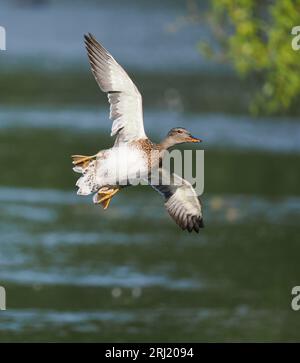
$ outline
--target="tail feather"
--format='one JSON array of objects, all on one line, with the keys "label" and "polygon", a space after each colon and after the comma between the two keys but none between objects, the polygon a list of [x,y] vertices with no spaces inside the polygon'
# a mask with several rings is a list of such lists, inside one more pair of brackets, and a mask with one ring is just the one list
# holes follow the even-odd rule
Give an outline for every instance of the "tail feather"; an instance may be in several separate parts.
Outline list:
[{"label": "tail feather", "polygon": [[83,174],[77,181],[76,185],[78,188],[77,195],[88,195],[92,193],[96,188],[95,184],[96,172],[95,167],[96,169],[96,155],[91,156],[77,155],[72,155],[72,162],[74,166],[73,171]]},{"label": "tail feather", "polygon": [[76,185],[78,188],[77,194],[80,195],[88,195],[96,191],[98,186],[96,184],[96,172],[95,168],[96,166],[95,161],[91,161],[88,166],[84,171],[82,176],[77,180]]}]

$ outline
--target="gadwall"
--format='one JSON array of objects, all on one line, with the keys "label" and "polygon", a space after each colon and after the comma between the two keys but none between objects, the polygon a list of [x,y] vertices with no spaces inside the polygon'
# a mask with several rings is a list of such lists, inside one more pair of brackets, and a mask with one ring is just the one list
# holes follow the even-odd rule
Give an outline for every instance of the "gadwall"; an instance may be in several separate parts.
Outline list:
[{"label": "gadwall", "polygon": [[[101,204],[106,210],[112,198],[122,187],[136,184],[129,182],[130,177],[137,174],[163,196],[165,200],[165,206],[169,214],[183,230],[194,231],[198,232],[203,226],[203,221],[201,203],[192,185],[186,180],[177,175],[162,168],[162,159],[165,152],[174,145],[191,142],[191,143],[200,142],[201,140],[192,136],[185,128],[179,127],[171,129],[165,139],[159,144],[153,143],[146,135],[144,130],[143,119],[142,97],[137,88],[125,71],[110,54],[92,35],[88,33],[85,37],[85,43],[93,74],[101,90],[107,94],[110,105],[110,118],[112,122],[111,136],[116,136],[113,148],[100,151],[96,154],[91,156],[73,155],[73,170],[82,174],[77,182],[78,190],[77,194],[82,195],[94,194],[93,200],[95,204]],[[149,179],[149,170],[158,170],[158,179],[154,181]],[[163,183],[166,179],[169,183]],[[123,168],[126,163],[127,168]]]}]

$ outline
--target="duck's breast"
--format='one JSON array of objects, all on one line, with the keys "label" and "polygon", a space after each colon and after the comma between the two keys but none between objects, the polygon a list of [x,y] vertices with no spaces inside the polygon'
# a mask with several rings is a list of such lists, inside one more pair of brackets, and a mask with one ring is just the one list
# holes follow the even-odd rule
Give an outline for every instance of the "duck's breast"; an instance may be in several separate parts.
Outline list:
[{"label": "duck's breast", "polygon": [[121,145],[123,146],[114,147],[105,151],[106,152],[96,160],[96,176],[97,184],[102,185],[115,185],[119,184],[123,185],[132,184],[136,184],[138,179],[146,177],[148,172],[148,161],[147,154],[142,150],[130,145]]}]

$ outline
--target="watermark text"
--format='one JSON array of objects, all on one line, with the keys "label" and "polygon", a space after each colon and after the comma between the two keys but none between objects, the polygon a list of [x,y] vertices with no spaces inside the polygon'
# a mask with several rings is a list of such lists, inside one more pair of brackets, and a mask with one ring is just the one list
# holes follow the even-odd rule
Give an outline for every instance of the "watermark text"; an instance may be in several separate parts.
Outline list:
[{"label": "watermark text", "polygon": [[0,26],[0,49],[1,51],[5,51],[6,49],[6,31],[4,27],[2,26]]},{"label": "watermark text", "polygon": [[0,286],[0,310],[6,310],[6,292],[4,287]]},{"label": "watermark text", "polygon": [[294,297],[292,298],[291,307],[294,311],[300,311],[300,286],[294,286],[292,289],[291,293]]},{"label": "watermark text", "polygon": [[296,51],[300,50],[300,26],[296,26],[292,28],[292,30],[291,34],[296,36],[292,39],[292,41],[291,46],[292,44],[292,49]]}]

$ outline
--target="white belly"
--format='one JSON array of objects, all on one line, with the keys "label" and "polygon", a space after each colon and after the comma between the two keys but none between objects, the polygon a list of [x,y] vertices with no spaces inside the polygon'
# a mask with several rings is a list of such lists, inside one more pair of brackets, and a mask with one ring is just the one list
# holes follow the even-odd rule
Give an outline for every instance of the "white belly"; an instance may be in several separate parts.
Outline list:
[{"label": "white belly", "polygon": [[96,161],[95,185],[96,184],[100,186],[111,185],[120,185],[137,184],[139,180],[145,178],[148,173],[148,164],[147,155],[141,150],[127,146],[120,146],[120,147],[109,149],[104,151],[104,154],[99,155]]}]

